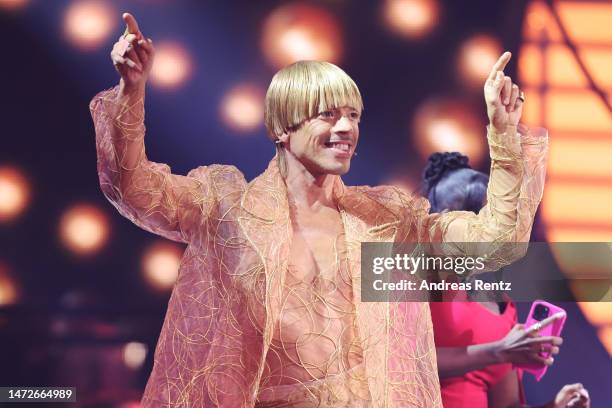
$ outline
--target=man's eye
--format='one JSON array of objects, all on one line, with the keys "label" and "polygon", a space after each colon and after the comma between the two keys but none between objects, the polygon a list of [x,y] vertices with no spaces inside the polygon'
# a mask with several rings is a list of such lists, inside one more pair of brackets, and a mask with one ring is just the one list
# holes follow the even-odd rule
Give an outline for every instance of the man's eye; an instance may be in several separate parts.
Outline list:
[{"label": "man's eye", "polygon": [[351,112],[351,115],[350,113],[351,118],[355,120],[359,120],[360,118],[360,114],[357,112]]},{"label": "man's eye", "polygon": [[324,111],[320,113],[320,116],[326,118],[330,118],[334,117],[334,112],[332,111]]}]

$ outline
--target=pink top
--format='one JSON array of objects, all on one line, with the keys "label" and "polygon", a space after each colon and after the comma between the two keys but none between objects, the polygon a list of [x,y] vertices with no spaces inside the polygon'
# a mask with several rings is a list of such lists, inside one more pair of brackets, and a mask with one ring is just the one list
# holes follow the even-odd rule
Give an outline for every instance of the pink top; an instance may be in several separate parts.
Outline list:
[{"label": "pink top", "polygon": [[[517,322],[517,314],[515,304],[509,301],[503,313],[499,315],[495,314],[476,302],[468,302],[457,301],[453,302],[430,302],[436,347],[460,347],[491,342],[501,339],[508,333]],[[498,382],[512,370],[512,364],[503,364],[491,365],[482,369],[469,372],[461,376],[448,378],[440,380],[443,404],[445,408],[486,408],[488,404],[487,393],[490,387]]]}]

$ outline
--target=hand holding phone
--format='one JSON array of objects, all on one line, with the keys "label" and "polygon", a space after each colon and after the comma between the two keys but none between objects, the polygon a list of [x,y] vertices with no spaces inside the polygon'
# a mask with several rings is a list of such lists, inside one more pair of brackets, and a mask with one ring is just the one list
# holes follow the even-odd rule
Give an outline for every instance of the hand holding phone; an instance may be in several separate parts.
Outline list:
[{"label": "hand holding phone", "polygon": [[[540,300],[533,301],[533,303],[527,319],[524,326],[532,337],[543,339],[554,337],[560,337],[567,315],[564,309],[550,303]],[[538,382],[543,377],[547,370],[549,364],[539,365],[527,364],[529,365],[519,365],[524,371],[534,375]],[[545,359],[551,359],[551,350],[543,346],[538,354]]]}]

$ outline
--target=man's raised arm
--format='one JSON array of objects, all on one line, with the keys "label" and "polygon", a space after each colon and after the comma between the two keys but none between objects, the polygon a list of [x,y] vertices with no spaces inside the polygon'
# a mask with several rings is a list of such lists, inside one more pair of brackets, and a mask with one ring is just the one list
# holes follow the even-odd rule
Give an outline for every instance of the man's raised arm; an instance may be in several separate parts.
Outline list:
[{"label": "man's raised arm", "polygon": [[153,62],[154,52],[152,41],[143,36],[134,17],[127,13],[122,16],[127,25],[127,31],[114,46],[110,56],[121,77],[120,84],[114,88],[100,93],[92,101],[90,107],[95,126],[98,172],[102,191],[120,213],[144,229],[171,239],[184,242],[189,240],[189,231],[197,226],[213,207],[214,197],[206,180],[211,168],[201,167],[191,171],[188,176],[173,175],[167,165],[155,163],[148,160],[145,153],[144,139],[145,135],[144,110],[145,84]]},{"label": "man's raised arm", "polygon": [[[493,68],[486,82],[484,91],[489,123],[487,135],[491,160],[490,180],[487,191],[487,202],[478,215],[470,212],[452,212],[441,214],[433,214],[426,218],[422,231],[426,240],[463,243],[491,243],[480,247],[488,256],[487,270],[496,269],[523,256],[527,245],[506,245],[502,243],[528,242],[535,212],[542,197],[545,173],[547,146],[547,137],[542,131],[540,135],[535,135],[527,129],[518,125],[521,117],[524,97],[518,86],[502,71],[512,56],[508,51],[502,55]],[[474,251],[475,246],[470,246],[470,252]]]}]

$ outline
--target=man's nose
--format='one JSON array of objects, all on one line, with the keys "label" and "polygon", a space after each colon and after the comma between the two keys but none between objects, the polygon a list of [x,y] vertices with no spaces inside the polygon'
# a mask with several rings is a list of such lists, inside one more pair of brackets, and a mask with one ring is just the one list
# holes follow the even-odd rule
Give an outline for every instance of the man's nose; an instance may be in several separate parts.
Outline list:
[{"label": "man's nose", "polygon": [[352,125],[351,120],[344,115],[342,115],[336,122],[333,127],[331,131],[340,133],[344,132],[348,132],[352,129]]}]

